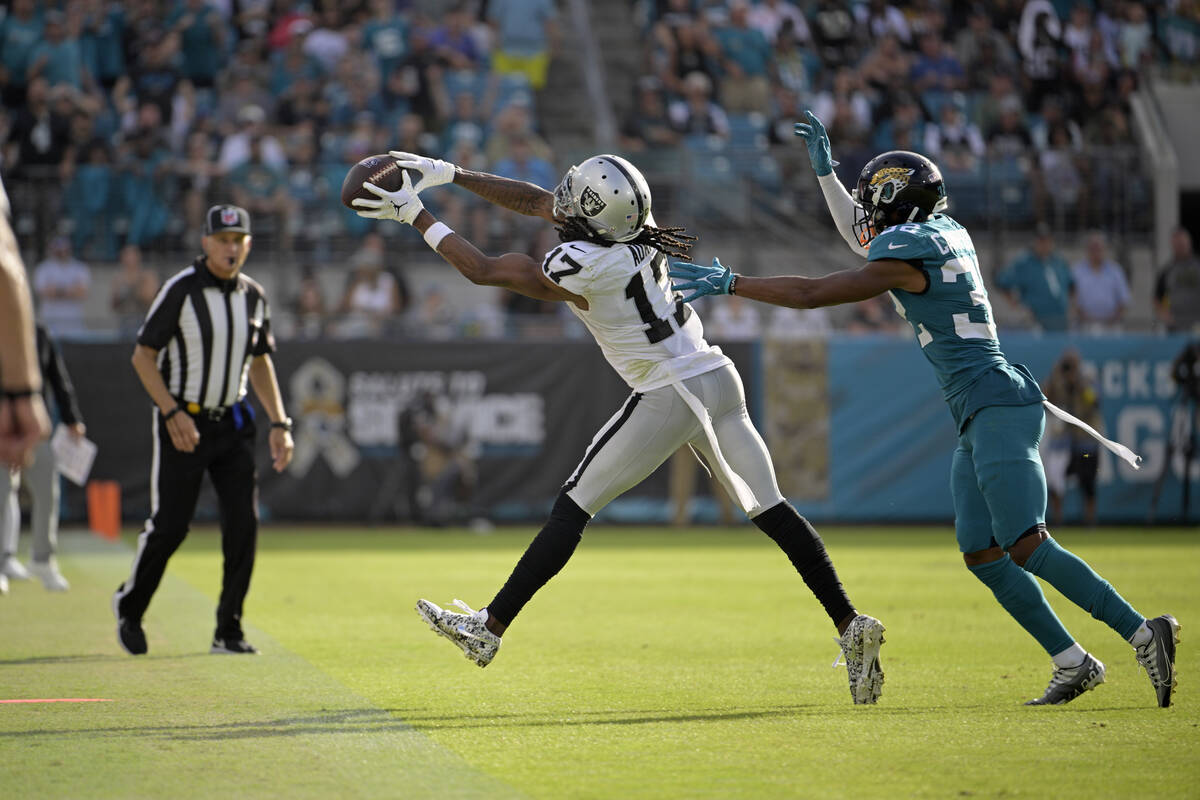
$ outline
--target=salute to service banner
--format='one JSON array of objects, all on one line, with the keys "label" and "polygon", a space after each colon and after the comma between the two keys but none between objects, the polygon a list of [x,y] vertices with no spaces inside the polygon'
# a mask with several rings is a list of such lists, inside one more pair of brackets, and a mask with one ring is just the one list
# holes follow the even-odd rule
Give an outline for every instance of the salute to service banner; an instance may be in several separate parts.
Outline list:
[{"label": "salute to service banner", "polygon": [[[342,342],[283,342],[274,358],[288,411],[295,420],[296,457],[282,476],[270,471],[264,420],[259,410],[260,501],[264,519],[394,522],[424,516],[425,521],[456,523],[471,519],[540,521],[598,431],[630,394],[591,342]],[[946,522],[954,516],[949,489],[950,458],[957,441],[952,420],[929,367],[914,342],[905,338],[839,337],[831,339],[723,345],[743,375],[752,416],[769,442],[783,491],[802,512],[820,521]],[[1169,368],[1187,341],[1179,337],[1079,338],[1006,334],[1004,351],[1043,380],[1065,348],[1075,347],[1096,380],[1106,432],[1145,458],[1138,472],[1101,450],[1098,495],[1099,522],[1138,522],[1146,519],[1159,478],[1158,520],[1178,519],[1181,499],[1182,447],[1167,461],[1169,436],[1179,425],[1179,392]],[[129,363],[132,344],[64,344],[64,353],[99,452],[90,477],[120,482],[126,521],[144,519],[150,507],[151,406]],[[600,520],[658,522],[670,517],[665,467],[601,513]],[[64,486],[66,517],[75,521],[86,518],[82,489]],[[1079,519],[1079,491],[1068,483],[1067,520]],[[196,519],[214,519],[215,500],[206,488]],[[1193,505],[1199,505],[1200,463],[1192,468]],[[708,494],[707,481],[699,481],[696,491]],[[713,504],[701,504],[700,520]]]}]

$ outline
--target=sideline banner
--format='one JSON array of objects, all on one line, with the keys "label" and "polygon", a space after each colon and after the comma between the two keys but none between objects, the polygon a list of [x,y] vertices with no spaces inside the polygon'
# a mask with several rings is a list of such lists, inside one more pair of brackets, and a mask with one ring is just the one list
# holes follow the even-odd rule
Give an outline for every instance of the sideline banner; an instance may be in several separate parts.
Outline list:
[{"label": "sideline banner", "polygon": [[[799,503],[802,510],[816,518],[874,521],[944,521],[953,518],[949,481],[951,457],[957,441],[953,423],[930,367],[915,343],[909,339],[875,337],[835,338],[829,342],[830,440],[830,491],[826,499]],[[1130,335],[1105,337],[1003,333],[1002,347],[1011,361],[1025,364],[1043,384],[1055,362],[1067,348],[1077,348],[1099,394],[1105,435],[1129,446],[1143,458],[1142,469],[1134,470],[1102,449],[1097,494],[1099,523],[1144,523],[1149,513],[1156,483],[1166,469],[1155,517],[1163,522],[1180,519],[1183,456],[1177,447],[1169,466],[1166,462],[1167,444],[1181,393],[1171,378],[1171,363],[1187,344],[1187,337]],[[1082,504],[1077,486],[1069,482],[1065,505],[1066,521],[1079,522]],[[1200,515],[1200,464],[1192,465],[1192,519]]]},{"label": "sideline banner", "polygon": [[[454,506],[458,518],[432,521],[460,522],[474,514],[496,520],[541,520],[601,426],[621,407],[630,392],[591,342],[392,342],[372,341],[283,342],[273,358],[287,407],[294,420],[296,448],[293,462],[282,475],[270,469],[265,419],[258,408],[260,509],[264,519],[407,522],[423,502]],[[140,520],[148,514],[152,407],[129,362],[133,344],[63,343],[64,355],[77,389],[89,436],[100,446],[91,477],[119,481],[125,520]],[[665,513],[666,469],[661,469],[608,510],[608,519],[656,518]],[[758,347],[747,343],[721,346],[742,368],[752,409],[758,401],[755,381]],[[85,519],[83,492],[64,486],[66,519]],[[217,516],[215,498],[206,480],[195,518],[209,521]],[[459,476],[473,477],[473,490],[463,490]],[[411,409],[423,411],[414,424]]]}]

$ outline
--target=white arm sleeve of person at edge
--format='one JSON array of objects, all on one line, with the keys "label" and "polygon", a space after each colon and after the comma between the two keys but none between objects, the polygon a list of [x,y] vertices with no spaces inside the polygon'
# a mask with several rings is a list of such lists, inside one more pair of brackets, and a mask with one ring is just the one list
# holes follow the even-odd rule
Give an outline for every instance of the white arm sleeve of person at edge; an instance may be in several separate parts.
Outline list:
[{"label": "white arm sleeve of person at edge", "polygon": [[854,253],[864,257],[868,255],[870,249],[860,244],[853,230],[857,207],[853,199],[837,177],[835,172],[818,178],[830,212],[838,231]]}]

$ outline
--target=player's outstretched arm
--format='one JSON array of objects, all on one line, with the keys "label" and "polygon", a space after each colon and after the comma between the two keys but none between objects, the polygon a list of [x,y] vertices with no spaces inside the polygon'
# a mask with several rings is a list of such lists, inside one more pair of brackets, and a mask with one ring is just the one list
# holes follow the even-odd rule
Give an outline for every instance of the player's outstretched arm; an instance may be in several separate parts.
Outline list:
[{"label": "player's outstretched arm", "polygon": [[847,270],[816,278],[798,276],[752,277],[737,274],[714,259],[712,267],[683,262],[672,262],[669,274],[676,282],[672,285],[676,291],[690,291],[689,301],[705,295],[734,294],[747,299],[774,305],[805,309],[849,303],[868,299],[893,289],[921,292],[926,288],[926,279],[923,273],[906,262],[892,259],[883,259],[871,262],[856,270]]},{"label": "player's outstretched arm", "polygon": [[487,256],[466,239],[455,233],[425,210],[406,171],[400,191],[389,192],[368,182],[364,187],[379,199],[358,198],[353,201],[359,215],[371,219],[391,220],[414,226],[423,236],[427,244],[444,259],[475,284],[497,286],[537,299],[551,301],[572,301],[582,308],[587,309],[587,300],[563,289],[544,276],[539,264],[526,254],[510,253],[497,257]]},{"label": "player's outstretched arm", "polygon": [[865,257],[869,249],[861,244],[854,232],[853,226],[858,206],[832,170],[839,163],[832,159],[830,142],[823,124],[811,111],[805,111],[807,122],[794,124],[794,133],[805,141],[809,153],[810,161],[817,176],[828,207],[838,231],[852,251]]},{"label": "player's outstretched arm", "polygon": [[422,176],[413,189],[418,193],[429,187],[447,184],[452,182],[476,194],[491,203],[527,216],[539,216],[551,222],[556,222],[553,211],[553,193],[532,183],[506,178],[489,173],[467,170],[448,162],[401,151],[389,151],[389,155],[396,159],[398,165],[406,170],[415,170]]}]

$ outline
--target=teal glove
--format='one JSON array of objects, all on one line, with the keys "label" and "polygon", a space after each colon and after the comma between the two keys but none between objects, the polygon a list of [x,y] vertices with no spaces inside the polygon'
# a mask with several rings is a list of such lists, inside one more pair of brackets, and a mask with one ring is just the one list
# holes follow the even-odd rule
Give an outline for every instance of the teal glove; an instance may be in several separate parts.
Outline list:
[{"label": "teal glove", "polygon": [[718,258],[714,258],[712,267],[677,261],[672,262],[668,275],[675,279],[683,279],[683,282],[673,283],[673,290],[683,292],[692,292],[683,298],[683,302],[688,303],[707,295],[729,294],[735,275],[730,269],[721,265]]},{"label": "teal glove", "polygon": [[816,173],[820,177],[831,174],[833,166],[839,165],[837,161],[832,161],[830,143],[825,128],[819,119],[810,110],[805,112],[808,123],[796,123],[794,127],[794,133],[804,139],[807,146],[811,163]]}]

